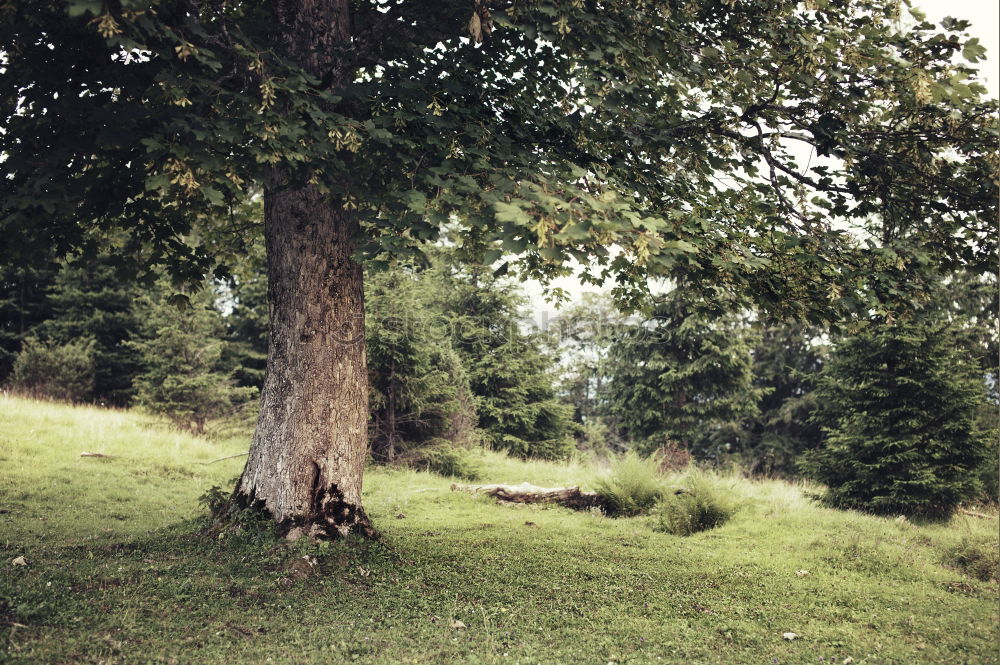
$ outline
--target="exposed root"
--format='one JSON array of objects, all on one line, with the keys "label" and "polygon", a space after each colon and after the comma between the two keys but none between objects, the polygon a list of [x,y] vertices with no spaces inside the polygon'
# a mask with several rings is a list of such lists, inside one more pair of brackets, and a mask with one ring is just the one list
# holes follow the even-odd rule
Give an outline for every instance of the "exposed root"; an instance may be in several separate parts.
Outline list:
[{"label": "exposed root", "polygon": [[220,533],[231,529],[238,530],[247,523],[269,521],[274,525],[276,533],[290,541],[296,541],[305,536],[315,541],[334,540],[354,535],[377,540],[378,535],[364,510],[359,506],[344,501],[341,494],[333,484],[327,492],[317,493],[309,514],[290,518],[277,522],[263,500],[242,494],[234,495],[224,510],[213,511],[213,522],[205,532]]}]

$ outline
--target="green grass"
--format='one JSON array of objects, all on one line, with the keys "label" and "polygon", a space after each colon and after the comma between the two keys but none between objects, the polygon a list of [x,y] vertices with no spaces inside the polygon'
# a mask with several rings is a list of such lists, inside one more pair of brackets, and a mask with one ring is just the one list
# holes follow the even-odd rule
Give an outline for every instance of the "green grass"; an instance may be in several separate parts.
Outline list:
[{"label": "green grass", "polygon": [[604,498],[606,505],[605,511],[616,517],[629,517],[647,513],[663,496],[666,490],[663,477],[658,472],[660,461],[656,456],[642,457],[633,451],[628,451],[623,457],[611,461],[609,472],[600,476],[595,482],[595,491]]},{"label": "green grass", "polygon": [[[946,524],[923,525],[822,508],[803,496],[816,488],[722,476],[712,479],[742,503],[730,522],[685,538],[654,532],[651,517],[613,519],[559,508],[501,505],[449,489],[450,481],[424,472],[372,469],[366,476],[366,506],[383,535],[382,541],[286,546],[257,530],[222,537],[197,534],[206,521],[196,498],[213,484],[225,485],[240,471],[242,459],[200,464],[242,450],[241,441],[214,443],[190,438],[139,415],[0,398],[0,510],[0,622],[0,663],[552,663],[752,663],[756,664],[877,663],[997,664],[997,582],[963,563],[997,551],[997,520],[958,516]],[[589,466],[527,463],[488,453],[484,481],[593,486],[596,475]],[[298,577],[289,564],[302,555],[317,555],[320,575]],[[79,458],[81,450],[115,455],[110,458]],[[30,565],[14,567],[10,560],[23,555]],[[792,642],[781,638],[785,631],[800,635]]]},{"label": "green grass", "polygon": [[739,507],[726,486],[726,479],[708,474],[692,468],[682,474],[674,474],[676,490],[666,494],[661,501],[656,512],[655,530],[676,535],[685,536],[721,526],[726,522],[738,511]]}]

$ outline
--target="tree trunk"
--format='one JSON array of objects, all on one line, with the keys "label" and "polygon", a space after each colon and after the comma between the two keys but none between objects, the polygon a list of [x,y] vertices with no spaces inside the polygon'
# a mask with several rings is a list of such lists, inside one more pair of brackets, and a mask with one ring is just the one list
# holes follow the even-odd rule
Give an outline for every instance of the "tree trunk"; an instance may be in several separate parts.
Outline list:
[{"label": "tree trunk", "polygon": [[364,346],[363,281],[361,267],[352,260],[353,238],[358,226],[312,186],[284,189],[274,183],[265,191],[265,233],[268,257],[270,334],[267,369],[260,404],[260,413],[248,460],[236,493],[241,503],[266,509],[285,532],[298,528],[316,538],[372,532],[361,503],[362,475],[367,449],[368,385]]},{"label": "tree trunk", "polygon": [[[267,252],[270,335],[266,375],[260,402],[260,413],[249,456],[235,493],[238,503],[265,509],[289,537],[306,534],[314,538],[332,538],[354,532],[374,535],[361,503],[362,476],[367,450],[368,382],[364,345],[363,277],[361,268],[352,258],[358,226],[352,215],[311,185],[293,184],[278,170],[265,183],[265,234]],[[348,0],[277,0],[272,4],[277,32],[287,55],[320,79],[336,69],[335,53],[349,38]]]}]

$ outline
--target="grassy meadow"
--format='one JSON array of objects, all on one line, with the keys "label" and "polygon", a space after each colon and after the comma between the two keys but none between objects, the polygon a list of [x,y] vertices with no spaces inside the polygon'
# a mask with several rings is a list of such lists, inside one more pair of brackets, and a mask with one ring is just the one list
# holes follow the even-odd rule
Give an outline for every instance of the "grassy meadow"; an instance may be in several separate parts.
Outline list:
[{"label": "grassy meadow", "polygon": [[[998,663],[997,512],[981,517],[960,514],[945,524],[920,524],[822,508],[807,497],[816,487],[715,475],[711,481],[740,505],[734,517],[719,528],[683,537],[656,532],[650,516],[616,519],[554,507],[497,505],[492,500],[450,490],[451,480],[422,472],[373,468],[366,475],[366,506],[382,536],[381,540],[288,545],[252,524],[233,534],[203,530],[209,519],[198,498],[214,484],[228,488],[243,463],[242,457],[207,463],[246,450],[246,440],[199,440],[140,414],[0,398],[0,663],[289,663],[651,664],[660,663],[851,664],[929,663],[983,665]],[[527,463],[488,452],[484,482],[593,486],[598,472],[586,463]],[[302,557],[316,557],[317,566],[304,565]]]}]

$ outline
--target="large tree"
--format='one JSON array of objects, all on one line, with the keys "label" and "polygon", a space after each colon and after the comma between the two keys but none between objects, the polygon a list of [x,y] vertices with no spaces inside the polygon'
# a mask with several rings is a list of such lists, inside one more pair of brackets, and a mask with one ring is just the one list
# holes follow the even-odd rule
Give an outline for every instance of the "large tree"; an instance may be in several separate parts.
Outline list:
[{"label": "large tree", "polygon": [[679,285],[668,293],[657,297],[648,319],[620,323],[615,331],[615,341],[604,364],[608,379],[604,387],[604,410],[609,423],[643,452],[649,453],[670,442],[679,443],[698,457],[718,460],[730,453],[743,453],[747,443],[746,425],[759,414],[758,404],[766,391],[754,385],[752,350],[758,340],[746,314],[728,311],[724,301],[707,302],[691,295],[687,285]]},{"label": "large tree", "polygon": [[874,512],[940,518],[949,517],[962,502],[975,496],[980,489],[977,472],[995,432],[984,431],[976,420],[977,412],[985,406],[987,389],[984,378],[964,341],[957,321],[943,321],[933,312],[925,312],[922,316],[892,323],[874,320],[851,336],[838,340],[828,362],[817,378],[817,398],[825,407],[814,414],[824,433],[823,446],[804,457],[802,468],[829,487],[823,499],[831,505]]},{"label": "large tree", "polygon": [[[983,52],[958,21],[904,27],[897,0],[783,1],[405,0],[13,0],[0,4],[0,193],[4,259],[48,248],[93,252],[109,228],[127,233],[125,268],[167,263],[178,280],[193,282],[205,271],[222,275],[246,238],[228,211],[263,186],[271,330],[259,422],[236,497],[266,509],[282,527],[321,536],[370,529],[360,502],[367,415],[361,256],[377,261],[415,252],[447,226],[489,263],[508,253],[523,273],[552,278],[579,258],[591,280],[617,279],[619,299],[635,304],[649,275],[679,272],[693,282],[751,295],[768,307],[815,319],[837,307],[867,307],[868,276],[905,289],[908,264],[925,261],[984,269],[995,249],[996,164],[985,157],[994,146],[996,104],[983,102],[973,69],[954,60],[959,51],[974,62]],[[866,246],[834,221],[885,220]],[[895,228],[904,223],[911,246],[895,247]]]}]

